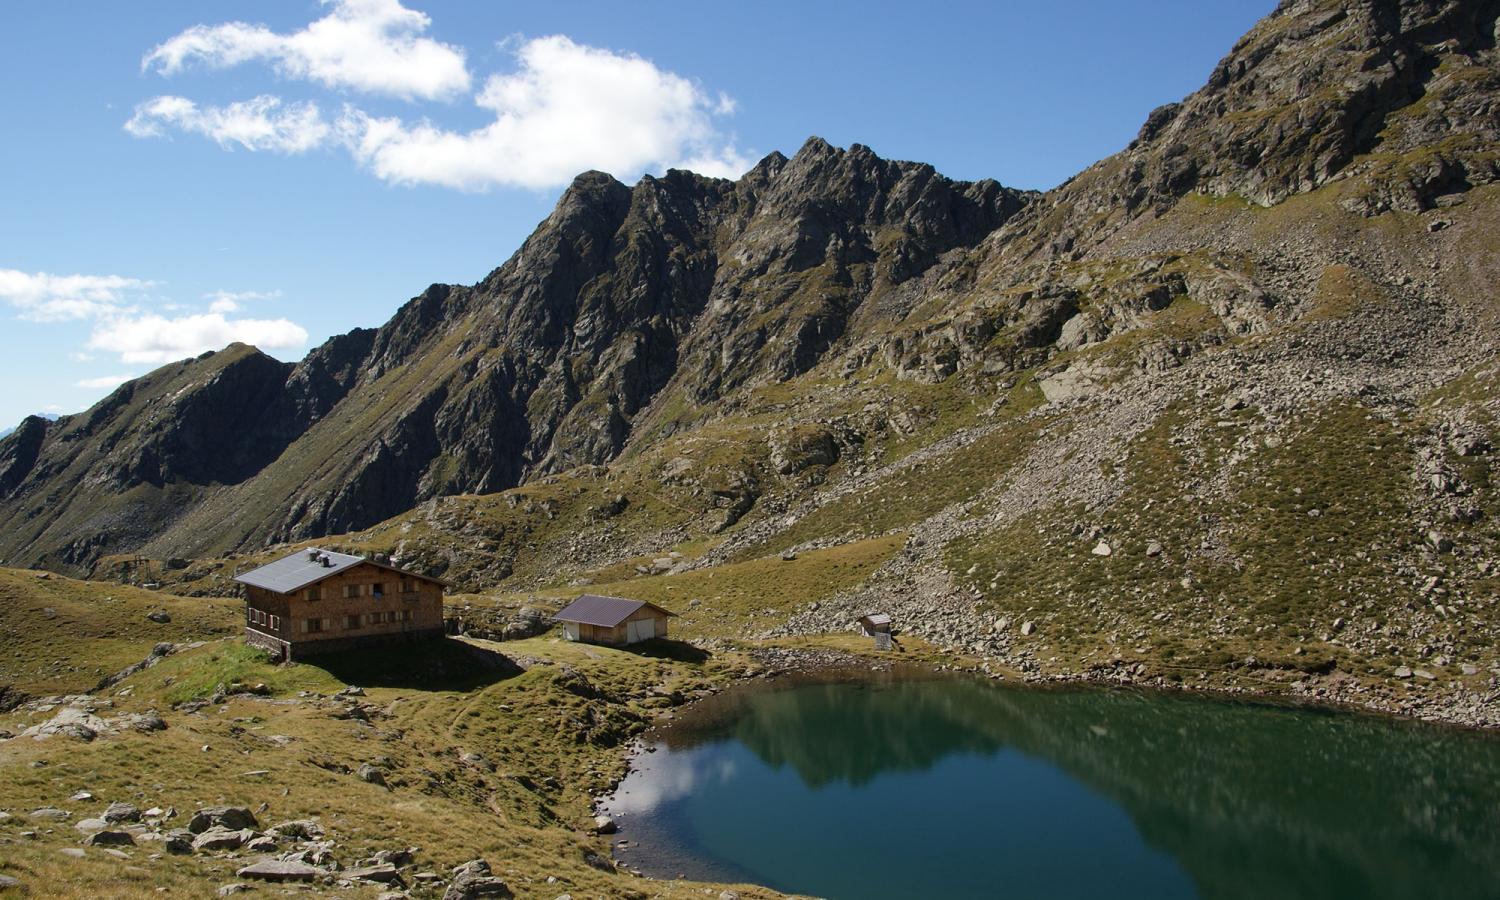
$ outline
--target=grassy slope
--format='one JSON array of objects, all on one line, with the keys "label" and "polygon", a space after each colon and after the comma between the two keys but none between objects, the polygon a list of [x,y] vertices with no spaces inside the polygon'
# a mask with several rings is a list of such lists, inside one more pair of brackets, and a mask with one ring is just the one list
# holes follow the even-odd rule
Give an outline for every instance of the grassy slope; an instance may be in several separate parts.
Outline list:
[{"label": "grassy slope", "polygon": [[[121,861],[92,848],[80,862],[57,853],[78,843],[71,823],[35,823],[24,812],[45,805],[62,806],[79,820],[117,799],[190,811],[204,804],[232,803],[258,808],[261,824],[316,816],[337,842],[337,856],[347,864],[378,849],[419,846],[419,868],[442,871],[475,857],[487,857],[520,897],[554,897],[565,890],[584,895],[637,896],[629,876],[604,874],[585,863],[586,852],[608,857],[608,839],[588,835],[590,798],[624,772],[620,746],[665,704],[661,695],[697,691],[731,676],[738,665],[732,657],[689,662],[542,639],[505,644],[507,655],[529,659],[530,670],[510,676],[483,660],[498,658],[490,648],[456,641],[385,653],[377,661],[363,654],[283,667],[268,666],[258,653],[232,640],[177,654],[111,688],[112,713],[152,709],[163,712],[170,726],[163,732],[106,737],[85,745],[66,738],[0,743],[0,807],[16,817],[0,823],[0,872],[46,888],[47,896],[148,896],[159,889],[194,897],[227,880],[244,860],[207,854],[159,857],[144,843]],[[266,683],[274,693],[268,698],[235,696],[195,714],[169,710],[169,705],[236,683]],[[320,699],[351,683],[364,686],[372,724],[331,717],[338,704]],[[372,760],[385,763],[390,790],[361,781],[349,772]],[[701,896],[700,885],[652,884],[655,897]],[[12,729],[46,717],[19,712],[3,718]],[[68,798],[85,788],[100,799],[78,803]],[[477,752],[489,762],[471,766],[458,757]],[[374,897],[374,888],[336,893]],[[32,841],[16,837],[25,828],[39,832]],[[744,897],[766,893],[741,887]]]},{"label": "grassy slope", "polygon": [[[0,685],[33,696],[91,690],[101,679],[145,658],[156,643],[210,639],[233,632],[239,626],[239,602],[220,598],[183,598],[121,585],[104,585],[26,570],[0,569]],[[162,625],[146,618],[153,611],[165,611],[172,620]]]}]

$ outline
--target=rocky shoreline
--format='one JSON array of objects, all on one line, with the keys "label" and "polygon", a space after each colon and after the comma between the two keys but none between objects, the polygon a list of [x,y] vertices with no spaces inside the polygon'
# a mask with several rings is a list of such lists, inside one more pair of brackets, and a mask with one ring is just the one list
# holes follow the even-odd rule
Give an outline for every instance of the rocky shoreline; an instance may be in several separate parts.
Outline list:
[{"label": "rocky shoreline", "polygon": [[[883,677],[978,677],[1027,688],[1094,687],[1195,694],[1208,698],[1269,703],[1385,716],[1397,721],[1412,721],[1487,732],[1500,728],[1500,690],[1481,694],[1456,686],[1448,693],[1416,693],[1400,696],[1388,685],[1365,681],[1340,673],[1308,677],[1272,688],[1226,683],[1206,677],[1202,682],[1177,681],[1161,676],[1137,676],[1120,669],[1098,669],[1074,672],[1032,673],[1004,670],[983,662],[949,664],[894,658],[885,659],[828,648],[763,647],[750,652],[761,668],[749,672],[732,690],[754,681],[791,676],[804,680],[833,681],[864,680],[876,673]],[[1425,690],[1402,680],[1412,692]]]}]

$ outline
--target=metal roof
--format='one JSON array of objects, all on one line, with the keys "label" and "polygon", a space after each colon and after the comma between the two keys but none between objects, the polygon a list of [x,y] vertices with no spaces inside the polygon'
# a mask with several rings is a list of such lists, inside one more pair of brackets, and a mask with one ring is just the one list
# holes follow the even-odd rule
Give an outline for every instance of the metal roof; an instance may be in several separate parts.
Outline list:
[{"label": "metal roof", "polygon": [[890,616],[886,614],[870,614],[861,617],[860,621],[871,625],[889,625],[891,622]]},{"label": "metal roof", "polygon": [[668,616],[677,615],[655,604],[638,600],[589,594],[583,594],[552,617],[556,621],[574,622],[609,628],[615,627],[643,607],[650,607]]},{"label": "metal roof", "polygon": [[[263,566],[235,576],[233,581],[280,593],[293,592],[363,563],[403,575],[448,586],[444,581],[374,561],[363,557],[323,550],[309,547]],[[323,559],[330,561],[329,565],[324,564]]]},{"label": "metal roof", "polygon": [[[362,557],[311,548],[307,548],[273,562],[236,576],[234,580],[241,583],[280,593],[290,593],[367,561]],[[324,558],[330,561],[329,566],[323,563]]]}]

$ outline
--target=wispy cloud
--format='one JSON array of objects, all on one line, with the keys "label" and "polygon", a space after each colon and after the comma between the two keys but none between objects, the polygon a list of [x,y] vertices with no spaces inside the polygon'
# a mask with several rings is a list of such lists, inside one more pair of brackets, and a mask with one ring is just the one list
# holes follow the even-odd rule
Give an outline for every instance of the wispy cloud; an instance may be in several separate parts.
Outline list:
[{"label": "wispy cloud", "polygon": [[308,101],[286,104],[278,97],[265,95],[221,106],[201,106],[185,97],[166,95],[139,104],[123,128],[135,137],[161,137],[173,129],[206,137],[228,150],[236,145],[252,151],[262,150],[290,154],[302,153],[323,146],[332,132],[316,104]]},{"label": "wispy cloud", "polygon": [[160,364],[220,349],[232,342],[251,344],[263,350],[292,349],[306,346],[309,335],[303,327],[287,319],[230,319],[219,312],[168,318],[155,313],[110,318],[97,323],[86,345],[91,349],[117,354],[122,363]]},{"label": "wispy cloud", "polygon": [[12,269],[0,269],[0,298],[18,310],[21,318],[34,321],[59,321],[83,319],[130,310],[134,298],[154,286],[154,282],[115,275],[59,275],[42,272],[30,273]]},{"label": "wispy cloud", "polygon": [[423,122],[412,125],[394,117],[378,118],[347,108],[339,127],[356,159],[382,179],[401,184],[434,184],[464,190],[480,190],[495,186],[547,187],[563,183],[584,169],[599,168],[625,176],[653,168],[691,163],[705,174],[731,176],[742,174],[751,165],[716,131],[714,117],[733,107],[726,97],[711,98],[697,84],[633,54],[622,54],[579,44],[561,35],[528,40],[516,52],[519,68],[515,73],[491,76],[476,99],[478,106],[494,114],[494,121],[474,131],[454,132]]},{"label": "wispy cloud", "polygon": [[[153,301],[144,293],[158,284],[152,281],[115,275],[29,273],[11,269],[0,269],[0,300],[14,308],[19,318],[39,322],[93,320],[93,327],[84,349],[69,354],[76,362],[92,362],[97,352],[113,353],[125,364],[162,363],[195,355],[236,341],[253,344],[263,349],[281,350],[305,347],[309,335],[303,327],[288,319],[232,318],[226,314],[237,311],[242,303],[279,298],[281,291],[215,291],[203,297],[211,301],[208,313],[167,316],[161,312],[183,308],[158,297]],[[113,387],[133,375],[88,377],[75,383],[79,387],[95,389]],[[154,311],[142,309],[149,302]]]},{"label": "wispy cloud", "polygon": [[[736,110],[735,100],[637,55],[587,46],[560,34],[530,39],[508,38],[502,46],[515,55],[514,71],[490,75],[472,101],[492,118],[485,125],[465,131],[426,119],[374,114],[347,102],[338,116],[326,115],[313,100],[289,102],[271,94],[221,106],[204,106],[179,95],[160,96],[140,104],[124,128],[137,137],[161,137],[171,132],[199,134],[225,147],[295,154],[342,145],[359,165],[386,182],[479,191],[497,187],[546,188],[564,184],[581,171],[600,168],[623,178],[676,166],[719,177],[738,177],[752,164],[720,126]],[[164,43],[146,56],[144,66],[170,76],[195,61],[222,68],[254,60],[271,61],[282,74],[335,87],[420,99],[451,99],[471,88],[462,50],[423,37],[431,23],[427,16],[391,0],[331,0],[332,12],[297,32],[285,35],[242,23],[194,27]]]},{"label": "wispy cloud", "polygon": [[83,379],[76,382],[75,387],[94,390],[103,389],[111,390],[136,377],[135,374],[125,373],[127,374],[109,375]]},{"label": "wispy cloud", "polygon": [[279,299],[283,295],[279,289],[267,292],[253,291],[245,291],[233,292],[220,289],[204,295],[204,299],[210,300],[209,313],[228,313],[238,311],[244,303]]},{"label": "wispy cloud", "polygon": [[225,68],[256,61],[269,63],[284,77],[309,80],[329,87],[410,99],[446,99],[469,90],[470,78],[463,50],[423,36],[432,22],[428,16],[392,0],[323,0],[332,12],[297,31],[280,35],[266,27],[239,22],[194,26],[161,44],[146,55],[141,66],[171,76],[195,61],[211,68]]}]

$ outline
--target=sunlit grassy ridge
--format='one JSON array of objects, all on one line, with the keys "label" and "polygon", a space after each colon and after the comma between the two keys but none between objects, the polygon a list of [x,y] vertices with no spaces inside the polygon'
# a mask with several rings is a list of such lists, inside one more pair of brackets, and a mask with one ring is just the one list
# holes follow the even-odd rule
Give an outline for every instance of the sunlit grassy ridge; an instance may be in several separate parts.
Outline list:
[{"label": "sunlit grassy ridge", "polygon": [[[155,709],[167,717],[168,729],[150,734],[128,733],[81,744],[63,737],[38,742],[24,737],[0,746],[0,807],[16,817],[0,823],[0,838],[10,838],[0,872],[46,888],[48,896],[148,896],[159,888],[191,896],[232,877],[245,860],[210,854],[151,857],[149,845],[126,849],[131,860],[114,859],[93,848],[82,861],[58,855],[59,848],[78,846],[72,823],[29,823],[24,813],[47,804],[71,810],[77,822],[113,800],[174,807],[182,813],[210,804],[239,804],[255,809],[262,826],[294,818],[317,818],[329,832],[346,864],[377,850],[419,846],[418,869],[442,872],[471,858],[486,857],[520,897],[555,897],[560,891],[621,896],[634,892],[630,879],[589,866],[585,854],[609,858],[607,839],[590,835],[590,799],[624,772],[621,746],[657,713],[661,696],[694,692],[720,682],[736,669],[733,659],[693,662],[539,639],[505,644],[505,653],[528,662],[523,673],[506,664],[493,646],[448,641],[373,654],[344,654],[309,665],[272,666],[257,652],[230,639],[175,655],[110,689],[108,714]],[[334,717],[348,702],[325,699],[351,682],[366,690],[358,700],[371,722]],[[168,709],[175,702],[217,690],[229,690],[228,702],[192,714]],[[389,787],[366,783],[352,773],[368,761],[383,767]],[[700,896],[697,886],[664,884],[651,888],[659,896]],[[272,691],[266,698],[234,694],[236,687],[265,684]],[[13,842],[20,829],[38,830],[36,840]],[[82,788],[99,799],[83,802],[68,799]],[[14,726],[46,717],[16,712]],[[351,892],[374,897],[373,887]]]},{"label": "sunlit grassy ridge", "polygon": [[[0,569],[0,685],[30,695],[91,691],[101,679],[145,658],[156,643],[210,639],[237,631],[240,622],[238,601],[224,599],[187,599],[123,585],[102,585],[29,570]],[[147,618],[151,612],[166,612],[171,621],[161,624]]]}]

